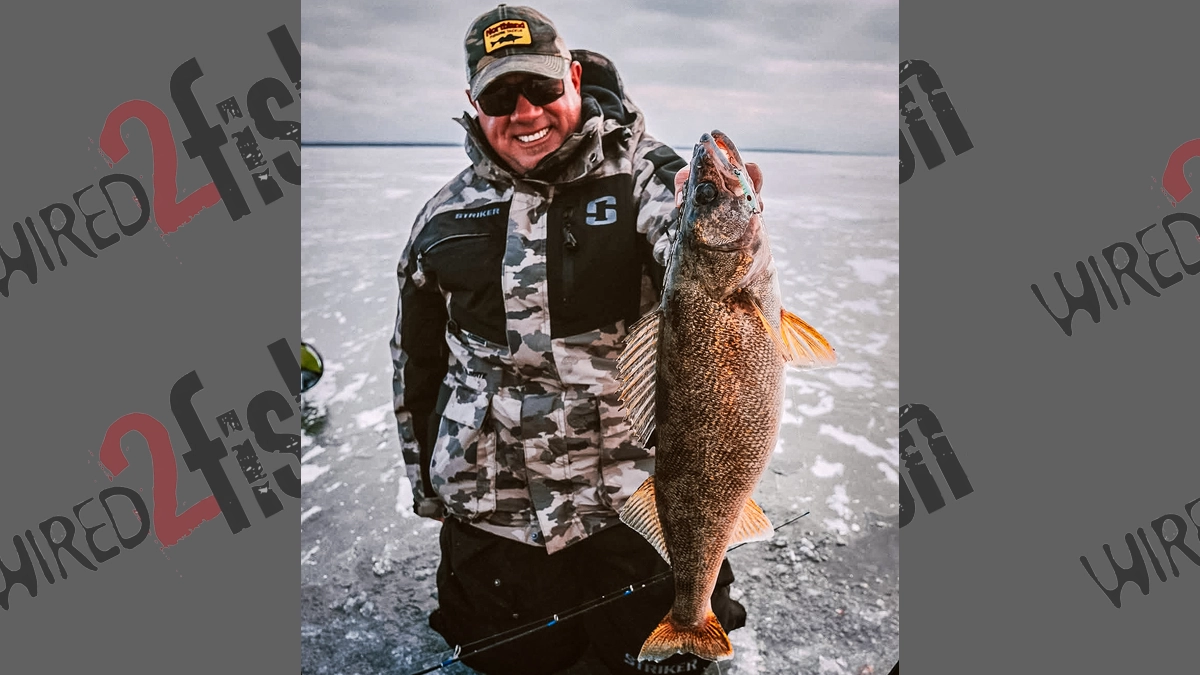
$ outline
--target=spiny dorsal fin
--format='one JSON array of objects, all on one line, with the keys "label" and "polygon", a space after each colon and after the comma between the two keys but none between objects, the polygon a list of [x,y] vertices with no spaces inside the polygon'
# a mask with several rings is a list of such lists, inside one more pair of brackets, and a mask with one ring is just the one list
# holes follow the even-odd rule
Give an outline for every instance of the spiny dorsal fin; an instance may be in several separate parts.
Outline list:
[{"label": "spiny dorsal fin", "polygon": [[649,476],[628,500],[622,509],[620,515],[621,520],[648,540],[662,556],[669,565],[670,559],[657,510],[655,495],[654,476]]},{"label": "spiny dorsal fin", "polygon": [[657,345],[661,309],[656,309],[645,315],[631,327],[625,341],[625,346],[617,361],[621,379],[620,398],[629,414],[628,418],[642,444],[646,443],[655,427],[655,406]]},{"label": "spiny dorsal fin", "polygon": [[742,511],[737,525],[729,542],[729,547],[744,542],[763,541],[769,540],[773,535],[774,530],[769,520],[764,512],[752,499],[748,499]]}]

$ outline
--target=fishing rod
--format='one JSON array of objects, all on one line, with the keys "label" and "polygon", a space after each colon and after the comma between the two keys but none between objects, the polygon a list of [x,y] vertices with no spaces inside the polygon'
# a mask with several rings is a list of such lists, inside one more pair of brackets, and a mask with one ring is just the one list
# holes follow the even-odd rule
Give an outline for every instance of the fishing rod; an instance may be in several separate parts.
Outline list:
[{"label": "fishing rod", "polygon": [[[538,631],[555,625],[659,583],[669,578],[674,574],[670,569],[647,579],[580,604],[563,612],[469,643],[455,647],[450,657],[436,664],[410,674],[411,675],[426,675],[499,646],[527,636]],[[786,521],[772,530],[776,532],[810,514],[810,510]],[[751,542],[743,542],[728,549],[728,553]],[[490,643],[477,649],[473,648],[484,643]],[[472,650],[464,654],[464,650]]]}]

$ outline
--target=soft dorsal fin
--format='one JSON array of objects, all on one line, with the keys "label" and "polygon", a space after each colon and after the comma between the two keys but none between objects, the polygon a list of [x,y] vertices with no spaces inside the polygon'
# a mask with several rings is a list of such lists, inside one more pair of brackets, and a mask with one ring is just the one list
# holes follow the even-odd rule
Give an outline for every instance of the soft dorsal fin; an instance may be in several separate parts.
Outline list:
[{"label": "soft dorsal fin", "polygon": [[638,320],[631,328],[625,340],[625,346],[617,361],[621,379],[620,398],[629,414],[628,418],[642,444],[646,443],[655,428],[655,420],[658,338],[661,309],[655,309]]},{"label": "soft dorsal fin", "polygon": [[657,510],[654,476],[649,476],[626,502],[620,513],[620,519],[650,542],[669,565],[670,559]]}]

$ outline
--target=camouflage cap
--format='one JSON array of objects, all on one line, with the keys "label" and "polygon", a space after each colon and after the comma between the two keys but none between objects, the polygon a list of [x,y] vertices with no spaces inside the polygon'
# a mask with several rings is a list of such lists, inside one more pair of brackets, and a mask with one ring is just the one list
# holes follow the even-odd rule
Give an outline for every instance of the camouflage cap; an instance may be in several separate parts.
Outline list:
[{"label": "camouflage cap", "polygon": [[571,61],[570,51],[550,20],[542,14],[528,7],[510,7],[501,3],[494,9],[478,17],[472,24],[466,35],[465,44],[470,95],[473,100],[490,84],[503,75],[515,72],[530,73],[554,79],[566,79]]}]

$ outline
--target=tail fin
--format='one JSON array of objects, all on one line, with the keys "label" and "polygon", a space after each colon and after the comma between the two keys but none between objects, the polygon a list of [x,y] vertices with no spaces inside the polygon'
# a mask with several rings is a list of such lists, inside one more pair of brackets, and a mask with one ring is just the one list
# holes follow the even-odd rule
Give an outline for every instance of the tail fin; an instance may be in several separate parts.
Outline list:
[{"label": "tail fin", "polygon": [[727,660],[733,657],[733,649],[729,639],[714,613],[710,609],[703,623],[697,626],[681,626],[673,622],[669,613],[645,641],[638,658],[642,660],[660,661],[678,653],[690,653],[709,661]]}]

